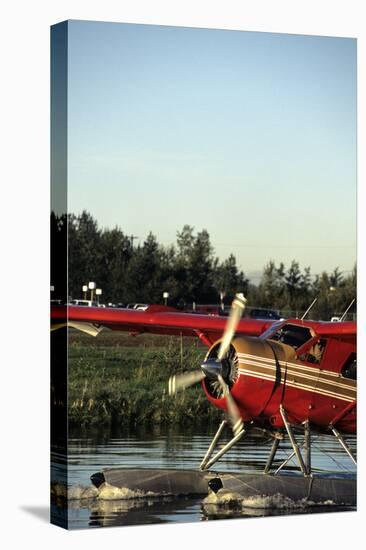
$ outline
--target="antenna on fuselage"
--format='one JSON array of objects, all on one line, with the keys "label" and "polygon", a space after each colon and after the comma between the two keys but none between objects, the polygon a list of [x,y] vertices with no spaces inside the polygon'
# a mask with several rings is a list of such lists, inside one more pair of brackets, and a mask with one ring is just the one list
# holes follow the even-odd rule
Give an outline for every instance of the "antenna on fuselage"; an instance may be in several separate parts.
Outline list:
[{"label": "antenna on fuselage", "polygon": [[309,312],[313,306],[316,302],[318,298],[319,297],[316,297],[305,312],[301,318],[301,320],[303,320]]},{"label": "antenna on fuselage", "polygon": [[349,310],[355,301],[355,297],[351,302],[348,307],[345,311],[340,319],[340,322],[344,321],[345,318]]}]

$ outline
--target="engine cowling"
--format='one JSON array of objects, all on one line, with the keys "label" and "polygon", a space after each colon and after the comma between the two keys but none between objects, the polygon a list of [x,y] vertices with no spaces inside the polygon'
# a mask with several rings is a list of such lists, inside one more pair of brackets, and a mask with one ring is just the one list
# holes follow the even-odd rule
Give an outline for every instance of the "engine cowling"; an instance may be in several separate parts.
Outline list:
[{"label": "engine cowling", "polygon": [[[284,362],[294,355],[294,350],[289,346],[279,343],[251,337],[236,337],[232,341],[228,352],[223,360],[223,377],[239,409],[244,421],[249,421],[260,417],[281,381],[281,373],[280,362]],[[226,409],[226,403],[219,385],[213,380],[206,378],[202,381],[203,388],[209,400],[217,407]],[[219,340],[209,349],[205,360],[216,359],[220,344]]]}]

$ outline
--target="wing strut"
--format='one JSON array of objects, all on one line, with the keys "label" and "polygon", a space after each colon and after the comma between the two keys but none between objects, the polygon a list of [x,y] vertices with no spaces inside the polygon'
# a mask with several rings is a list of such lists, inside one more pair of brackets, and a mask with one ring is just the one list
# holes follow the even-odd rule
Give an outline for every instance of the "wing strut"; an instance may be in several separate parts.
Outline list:
[{"label": "wing strut", "polygon": [[201,330],[197,329],[194,329],[194,332],[199,338],[206,346],[211,347],[214,343],[214,341],[211,341],[208,336],[204,334]]}]

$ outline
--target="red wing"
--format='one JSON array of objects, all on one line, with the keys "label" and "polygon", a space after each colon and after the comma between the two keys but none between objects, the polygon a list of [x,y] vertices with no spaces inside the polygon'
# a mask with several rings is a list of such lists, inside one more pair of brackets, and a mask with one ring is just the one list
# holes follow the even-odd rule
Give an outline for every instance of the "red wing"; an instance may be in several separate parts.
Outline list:
[{"label": "red wing", "polygon": [[[96,326],[106,327],[115,330],[127,331],[133,333],[147,333],[190,336],[198,336],[206,345],[210,346],[222,336],[227,321],[226,317],[184,313],[162,306],[151,306],[144,311],[126,309],[78,306],[51,306],[51,320],[53,328],[67,325],[82,329],[83,325],[91,327]],[[273,321],[266,321],[242,319],[239,323],[236,333],[241,335],[258,336],[271,325]]]},{"label": "red wing", "polygon": [[345,322],[323,322],[315,323],[316,326],[314,328],[317,334],[324,337],[331,337],[338,338],[342,340],[356,342],[357,336],[357,326],[356,322],[349,321]]}]

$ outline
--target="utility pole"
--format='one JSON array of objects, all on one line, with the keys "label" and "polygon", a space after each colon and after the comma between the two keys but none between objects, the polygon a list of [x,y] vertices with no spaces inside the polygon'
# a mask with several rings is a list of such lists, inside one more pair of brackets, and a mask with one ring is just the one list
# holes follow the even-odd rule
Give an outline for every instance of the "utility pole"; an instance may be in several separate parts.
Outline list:
[{"label": "utility pole", "polygon": [[133,241],[139,238],[138,236],[130,235],[129,237],[131,244],[131,249],[133,249]]}]

